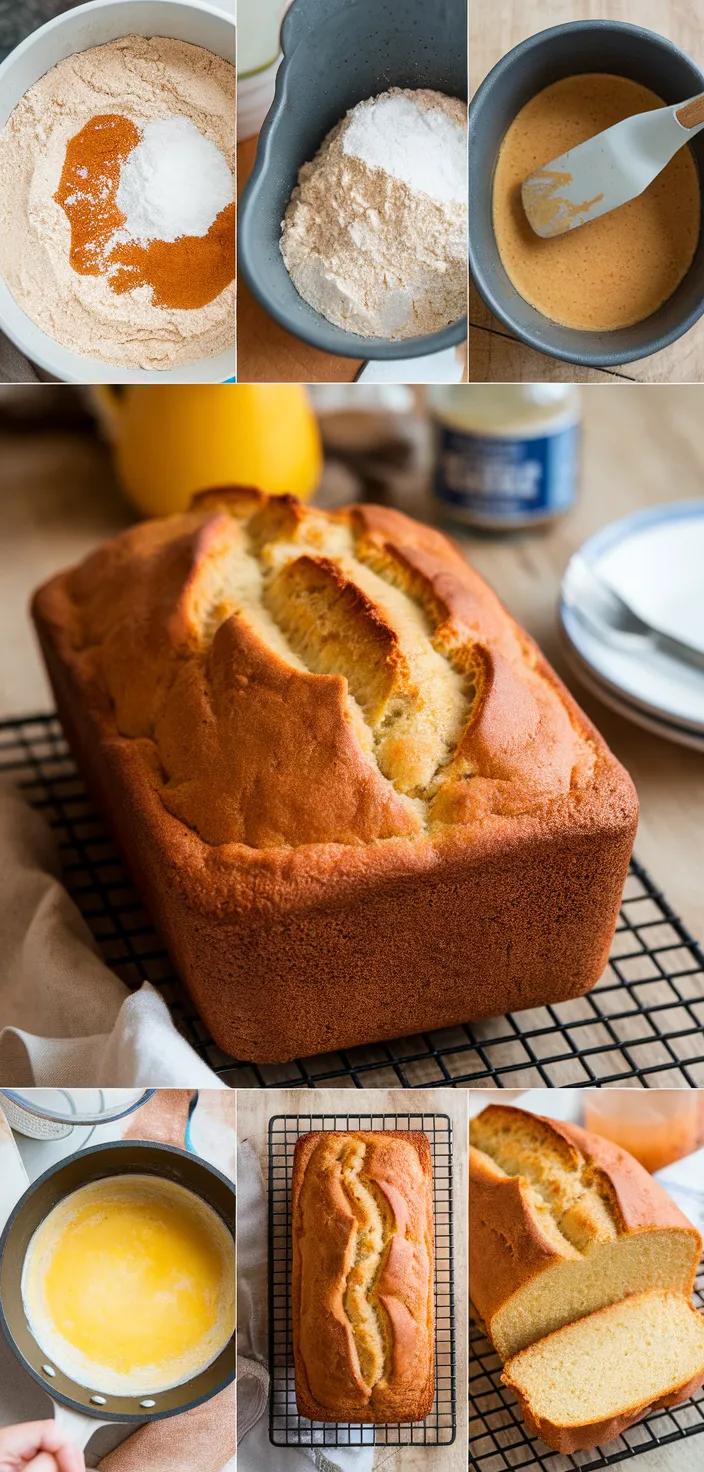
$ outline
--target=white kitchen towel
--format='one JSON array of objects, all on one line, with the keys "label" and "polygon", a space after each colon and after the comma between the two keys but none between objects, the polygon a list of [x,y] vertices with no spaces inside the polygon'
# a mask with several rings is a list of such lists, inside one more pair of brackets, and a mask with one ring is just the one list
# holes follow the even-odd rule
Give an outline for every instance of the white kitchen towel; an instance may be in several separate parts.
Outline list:
[{"label": "white kitchen towel", "polygon": [[655,1178],[659,1181],[672,1197],[680,1209],[704,1236],[704,1147],[672,1163],[655,1174]]},{"label": "white kitchen towel", "polygon": [[238,1143],[237,1164],[238,1201],[237,1211],[238,1273],[238,1472],[291,1472],[295,1466],[313,1465],[321,1472],[371,1472],[373,1461],[373,1428],[364,1428],[370,1446],[351,1450],[332,1447],[276,1448],[269,1440],[268,1417],[265,1413],[268,1397],[267,1340],[267,1201],[262,1173],[256,1152],[248,1142]]},{"label": "white kitchen towel", "polygon": [[52,836],[42,817],[27,805],[14,785],[5,778],[0,784],[0,1083],[5,1086],[119,1086],[124,1084],[213,1088],[226,1087],[178,1033],[158,992],[147,982],[134,994],[99,958],[89,929],[57,877],[58,861]]}]

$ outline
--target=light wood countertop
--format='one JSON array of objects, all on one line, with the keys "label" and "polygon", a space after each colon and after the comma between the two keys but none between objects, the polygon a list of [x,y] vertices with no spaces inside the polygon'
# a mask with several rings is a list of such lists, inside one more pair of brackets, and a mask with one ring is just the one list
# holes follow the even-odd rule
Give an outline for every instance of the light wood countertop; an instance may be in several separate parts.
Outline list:
[{"label": "light wood countertop", "polygon": [[[649,734],[608,709],[580,688],[566,669],[559,644],[555,607],[560,580],[571,552],[600,526],[632,511],[667,500],[702,496],[704,485],[704,388],[663,386],[658,388],[623,385],[618,394],[593,385],[584,391],[585,450],[582,492],[576,510],[550,531],[513,539],[464,539],[465,550],[514,615],[531,631],[633,776],[642,805],[636,853],[700,942],[704,939],[704,757]],[[105,448],[90,436],[62,434],[9,435],[0,433],[0,629],[0,719],[53,708],[27,612],[30,593],[40,582],[128,524],[133,514],[115,487]],[[394,473],[395,498],[413,514],[427,510],[425,473]],[[349,480],[348,496],[359,494],[353,479]]]},{"label": "light wood countertop", "polygon": [[[319,351],[281,328],[257,302],[240,276],[238,282],[238,353],[238,378],[240,382],[352,382],[363,365],[363,360],[341,357]],[[238,148],[238,190],[240,194],[254,164],[257,142],[257,137],[243,141]]]},{"label": "light wood countertop", "polygon": [[[608,19],[634,23],[667,37],[704,68],[704,7],[695,0],[683,4],[676,0],[515,0],[498,4],[493,0],[472,0],[469,11],[470,53],[470,98],[498,60],[527,37],[554,25],[585,19]],[[470,382],[562,381],[592,383],[628,380],[649,383],[701,382],[704,378],[704,319],[664,351],[610,371],[587,369],[546,356],[522,344],[488,309],[473,283],[470,288]]]},{"label": "light wood countertop", "polygon": [[[600,526],[620,515],[664,500],[701,496],[704,485],[704,388],[623,386],[617,395],[595,386],[585,389],[585,461],[581,499],[574,513],[548,533],[512,540],[469,539],[464,543],[473,562],[492,582],[513,613],[526,624],[564,675],[557,637],[555,605],[559,581],[571,551]],[[129,523],[134,515],[116,490],[105,448],[88,435],[48,432],[23,436],[0,432],[0,707],[0,719],[51,708],[51,700],[26,612],[30,592],[38,583]],[[641,799],[641,822],[636,851],[695,934],[704,941],[704,758],[651,736],[608,711],[573,685],[579,698],[634,777]],[[700,1436],[628,1461],[634,1472],[699,1472],[704,1442]],[[273,1107],[272,1094],[240,1093],[240,1133],[248,1131]],[[417,475],[397,479],[407,509],[422,508],[426,481]],[[379,1449],[388,1472],[428,1472],[428,1453],[417,1452],[418,1462],[395,1465],[396,1452]],[[296,1090],[290,1109],[321,1107],[320,1093],[313,1101]],[[424,1108],[422,1091],[404,1096],[406,1108]],[[332,1108],[351,1107],[347,1091],[334,1098]],[[430,1108],[442,1108],[435,1090],[427,1093]],[[375,1090],[373,1108],[385,1108],[383,1093]]]}]

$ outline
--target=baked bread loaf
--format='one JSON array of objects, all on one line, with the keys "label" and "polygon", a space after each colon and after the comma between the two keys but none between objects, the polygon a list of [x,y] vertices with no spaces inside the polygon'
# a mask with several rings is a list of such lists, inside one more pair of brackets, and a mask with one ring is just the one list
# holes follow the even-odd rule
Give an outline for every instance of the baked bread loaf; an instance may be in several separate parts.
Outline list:
[{"label": "baked bread loaf", "polygon": [[135,526],[38,591],[32,609],[62,721],[75,755],[126,856],[140,892],[217,1043],[238,1057],[272,1062],[433,1029],[580,995],[596,982],[606,963],[636,825],[636,800],[630,780],[540,654],[453,545],[440,533],[385,507],[355,506],[333,513],[235,488],[201,495],[190,513]]},{"label": "baked bread loaf", "polygon": [[548,1445],[564,1455],[609,1443],[649,1412],[685,1401],[704,1383],[704,1319],[681,1294],[653,1288],[594,1313],[549,1335],[509,1360],[500,1378],[516,1395],[529,1429]]},{"label": "baked bread loaf", "polygon": [[629,1296],[650,1288],[670,1289],[690,1299],[702,1247],[700,1235],[663,1189],[632,1156],[614,1144],[575,1125],[544,1119],[511,1106],[489,1105],[470,1123],[470,1297],[502,1362],[559,1328]]},{"label": "baked bread loaf", "polygon": [[394,1423],[422,1420],[430,1413],[434,1395],[433,1187],[430,1146],[425,1134],[417,1132],[314,1132],[299,1138],[295,1149],[292,1185],[292,1308],[297,1410],[314,1421]]}]

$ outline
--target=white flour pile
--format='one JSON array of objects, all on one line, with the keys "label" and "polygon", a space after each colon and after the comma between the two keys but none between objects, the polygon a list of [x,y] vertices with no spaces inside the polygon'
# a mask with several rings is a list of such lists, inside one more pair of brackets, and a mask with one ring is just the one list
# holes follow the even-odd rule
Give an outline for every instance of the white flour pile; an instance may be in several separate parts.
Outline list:
[{"label": "white flour pile", "polygon": [[436,332],[464,315],[467,308],[467,153],[466,108],[459,100],[428,90],[393,89],[354,107],[328,135],[314,159],[302,167],[282,225],[281,248],[286,267],[299,294],[333,324],[363,336],[402,339]]},{"label": "white flour pile", "polygon": [[[80,275],[70,264],[71,227],[64,209],[55,201],[69,140],[94,116],[119,113],[143,129],[143,140],[132,155],[133,165],[125,185],[136,223],[148,230],[147,205],[139,200],[139,170],[153,178],[155,140],[148,124],[186,119],[227,160],[231,190],[236,141],[235,68],[206,49],[169,39],[131,35],[68,57],[43,76],[17,105],[0,134],[0,272],[19,305],[50,337],[72,350],[122,366],[162,370],[218,354],[234,344],[234,282],[204,307],[191,310],[155,306],[148,285],[117,295],[104,275]],[[177,212],[183,223],[184,201]]]}]

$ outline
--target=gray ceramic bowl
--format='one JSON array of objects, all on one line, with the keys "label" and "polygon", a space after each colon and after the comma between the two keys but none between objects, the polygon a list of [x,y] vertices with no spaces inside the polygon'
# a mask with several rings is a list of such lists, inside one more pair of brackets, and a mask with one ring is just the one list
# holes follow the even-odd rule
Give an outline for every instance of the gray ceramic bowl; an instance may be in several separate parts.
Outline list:
[{"label": "gray ceramic bowl", "polygon": [[[536,34],[504,56],[485,79],[471,103],[469,131],[470,165],[469,211],[470,267],[476,284],[490,310],[520,339],[539,351],[567,361],[593,367],[609,368],[658,352],[686,332],[704,312],[704,228],[690,270],[672,296],[652,316],[631,327],[608,332],[582,332],[552,322],[528,304],[513,287],[500,261],[492,225],[492,190],[495,165],[501,141],[520,108],[539,91],[559,78],[579,72],[599,71],[624,75],[652,89],[670,105],[704,91],[704,73],[684,54],[662,36],[625,23],[597,20],[556,26]],[[704,199],[704,132],[690,144],[698,166]]]},{"label": "gray ceramic bowl", "polygon": [[245,281],[266,311],[285,329],[319,349],[338,355],[362,358],[395,359],[436,352],[465,340],[466,318],[434,334],[401,341],[362,337],[334,326],[299,297],[285,268],[279,245],[281,223],[301,165],[312,157],[331,128],[355,103],[393,87],[432,88],[463,99],[467,97],[466,44],[467,0],[347,0],[294,0],[282,27],[283,60],[278,73],[274,102],[261,131],[254,168],[243,194],[239,210],[239,266]]}]

